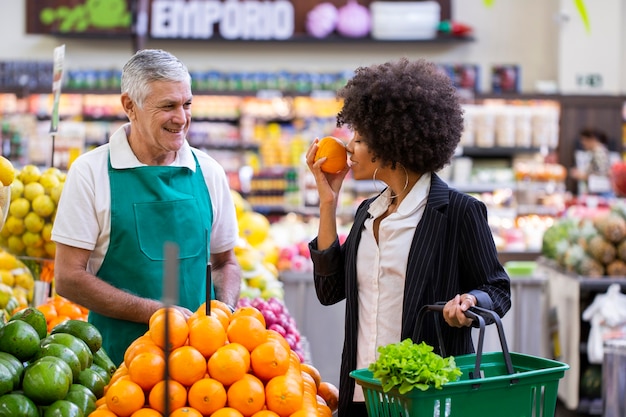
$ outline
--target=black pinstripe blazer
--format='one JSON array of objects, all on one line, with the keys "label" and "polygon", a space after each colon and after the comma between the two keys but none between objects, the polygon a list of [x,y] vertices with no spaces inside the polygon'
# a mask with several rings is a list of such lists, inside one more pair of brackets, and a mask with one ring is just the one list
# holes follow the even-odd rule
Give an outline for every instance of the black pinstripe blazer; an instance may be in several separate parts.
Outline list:
[{"label": "black pinstripe blazer", "polygon": [[[424,214],[416,229],[409,253],[403,301],[401,337],[426,341],[440,352],[435,330],[434,313],[426,315],[421,327],[420,338],[414,336],[418,312],[423,305],[451,299],[457,294],[471,292],[476,295],[480,306],[493,310],[502,316],[510,309],[510,280],[498,259],[492,233],[487,222],[487,211],[485,205],[473,197],[450,188],[433,172],[430,190]],[[364,223],[368,215],[367,211],[374,197],[363,202],[357,210],[351,230],[344,244],[340,246],[337,241],[327,250],[317,251],[317,238],[310,242],[309,246],[314,266],[314,278],[317,297],[322,305],[332,305],[346,298],[345,325],[345,336],[342,356],[340,378],[339,417],[349,416],[349,409],[356,384],[348,373],[356,368],[356,350],[358,326],[358,288],[356,272],[357,252]],[[474,352],[470,328],[451,328],[441,319],[445,355],[457,355]]]}]

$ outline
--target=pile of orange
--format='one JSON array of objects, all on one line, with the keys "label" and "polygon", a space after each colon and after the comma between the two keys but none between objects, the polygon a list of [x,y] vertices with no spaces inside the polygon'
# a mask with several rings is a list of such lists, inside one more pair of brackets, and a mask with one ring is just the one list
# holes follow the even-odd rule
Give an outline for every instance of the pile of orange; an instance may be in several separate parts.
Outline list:
[{"label": "pile of orange", "polygon": [[[277,332],[267,329],[264,317],[258,309],[250,306],[240,307],[233,314],[223,302],[211,300],[209,315],[204,304],[187,320],[178,309],[164,308],[154,313],[150,320],[148,332],[135,340],[126,350],[123,363],[118,367],[91,417],[156,417],[168,415],[174,417],[330,417],[337,406],[338,391],[334,385],[322,380],[319,372],[313,365],[301,362],[297,354],[291,350],[287,341]],[[166,349],[170,355],[166,364]]]},{"label": "pile of orange", "polygon": [[43,312],[47,322],[48,332],[58,324],[70,319],[81,320],[87,321],[88,310],[84,307],[58,295],[54,295],[53,297],[49,298],[47,302],[36,307],[39,311]]}]

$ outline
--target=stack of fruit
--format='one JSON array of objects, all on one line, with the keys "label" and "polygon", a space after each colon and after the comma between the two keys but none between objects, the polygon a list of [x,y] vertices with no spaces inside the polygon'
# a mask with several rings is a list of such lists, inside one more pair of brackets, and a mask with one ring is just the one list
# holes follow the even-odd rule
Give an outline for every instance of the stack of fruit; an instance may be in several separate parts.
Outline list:
[{"label": "stack of fruit", "polygon": [[[118,367],[105,391],[104,399],[91,417],[137,416],[210,417],[268,417],[309,416],[330,417],[337,404],[337,388],[322,379],[317,369],[310,364],[302,363],[283,336],[275,331],[267,329],[263,313],[251,306],[240,307],[233,312],[223,303],[212,299],[209,305],[209,312],[204,304],[188,320],[176,309],[164,308],[154,313],[149,322],[149,331],[134,341],[125,352],[123,363]],[[169,351],[167,366],[168,378],[164,378],[166,367],[165,348]]]},{"label": "stack of fruit", "polygon": [[0,308],[3,322],[17,310],[27,307],[33,301],[34,285],[34,278],[30,270],[22,261],[12,254],[4,250],[0,249]]},{"label": "stack of fruit", "polygon": [[65,179],[65,174],[58,169],[51,167],[42,172],[36,165],[25,165],[17,174],[11,185],[11,202],[9,206],[8,216],[0,234],[0,244],[14,254],[20,256],[24,255],[36,258],[54,258],[55,252],[55,244],[51,240],[51,232],[54,217]]},{"label": "stack of fruit", "polygon": [[69,320],[76,320],[87,321],[88,317],[88,310],[84,307],[56,294],[55,295],[36,307],[40,311],[44,314],[49,332],[57,325]]},{"label": "stack of fruit", "polygon": [[275,331],[285,338],[289,345],[292,351],[296,353],[303,363],[306,355],[302,345],[301,336],[295,319],[290,313],[284,303],[280,299],[273,297],[266,300],[261,297],[251,299],[243,297],[239,301],[236,307],[242,307],[251,306],[259,310],[263,315],[267,328]]},{"label": "stack of fruit", "polygon": [[573,272],[586,277],[602,277],[606,276],[619,277],[626,275],[626,203],[621,200],[615,200],[608,209],[599,209],[587,215],[580,215],[575,206],[570,208],[566,215],[556,220],[552,226],[545,231],[542,238],[542,253],[546,258],[554,260],[561,267],[569,272]]},{"label": "stack of fruit", "polygon": [[237,215],[240,239],[234,250],[242,270],[243,277],[241,290],[242,296],[252,298],[261,297],[266,298],[275,297],[283,299],[284,294],[282,284],[279,280],[277,267],[279,247],[270,234],[270,222],[265,216],[252,210],[249,204],[238,192],[231,190]]},{"label": "stack of fruit", "polygon": [[15,170],[10,160],[0,155],[0,228],[2,228],[6,220],[8,213],[8,208],[10,203],[11,195],[10,188],[15,178]]},{"label": "stack of fruit", "polygon": [[70,320],[56,326],[48,333],[45,317],[42,312],[31,306],[14,314],[0,330],[0,416],[18,416],[29,417],[52,416],[86,416],[96,409],[96,402],[103,396],[105,387],[117,369],[101,346],[102,336],[95,326],[80,320]]}]

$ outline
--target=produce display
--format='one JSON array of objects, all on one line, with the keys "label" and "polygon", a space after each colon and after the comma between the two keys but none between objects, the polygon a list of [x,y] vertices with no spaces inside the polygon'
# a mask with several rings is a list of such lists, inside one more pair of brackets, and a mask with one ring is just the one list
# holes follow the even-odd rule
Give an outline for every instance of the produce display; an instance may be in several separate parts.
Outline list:
[{"label": "produce display", "polygon": [[95,326],[83,320],[68,320],[55,326],[49,332],[46,318],[43,312],[33,307],[27,307],[14,314],[0,329],[0,416],[46,417],[60,416],[85,417],[97,408],[96,402],[103,397],[105,388],[117,368],[102,348],[102,336]]},{"label": "produce display", "polygon": [[292,350],[296,352],[301,362],[305,362],[305,353],[301,341],[301,336],[294,318],[289,312],[284,303],[278,299],[273,297],[266,300],[262,298],[256,298],[252,299],[246,298],[240,298],[237,307],[242,307],[251,306],[259,310],[263,315],[267,329],[275,331],[285,338]]},{"label": "produce display", "polygon": [[[274,330],[268,329],[263,312],[249,304],[239,307],[233,312],[222,302],[213,299],[209,304],[209,312],[205,303],[188,320],[177,309],[163,308],[154,313],[150,320],[148,332],[136,339],[125,352],[123,363],[116,369],[104,391],[104,400],[98,402],[98,409],[92,416],[107,416],[164,415],[166,402],[164,395],[167,383],[170,416],[253,417],[323,416],[330,417],[337,404],[337,388],[322,379],[316,368],[309,364],[303,363],[284,337]],[[164,378],[166,366],[165,348],[169,350],[168,379]],[[133,414],[148,408],[145,414]],[[168,338],[164,329],[168,322]]]},{"label": "produce display", "polygon": [[33,299],[34,288],[35,280],[32,273],[22,260],[7,251],[0,249],[0,276],[1,280],[0,287],[0,314],[3,322],[16,311],[29,306]]},{"label": "produce display", "polygon": [[615,276],[626,276],[626,203],[618,200],[608,208],[596,210],[582,215],[573,208],[563,218],[559,218],[543,235],[542,253],[546,258],[551,259],[567,271],[590,277]]},{"label": "produce display", "polygon": [[34,165],[26,165],[17,172],[14,180],[11,185],[11,200],[7,217],[4,226],[0,232],[0,245],[13,254],[19,256],[27,256],[37,258],[54,258],[55,250],[55,244],[51,240],[52,224],[65,179],[65,173],[58,169],[53,167],[42,170]]},{"label": "produce display", "polygon": [[69,320],[81,320],[86,321],[88,316],[88,310],[84,307],[77,304],[63,297],[56,294],[45,302],[35,307],[43,313],[47,323],[48,331],[50,331],[57,325]]},{"label": "produce display", "polygon": [[267,299],[272,297],[283,299],[284,295],[283,284],[279,279],[277,266],[280,247],[270,233],[271,226],[269,220],[263,215],[254,211],[248,203],[237,191],[231,190],[236,210],[240,237],[239,241],[234,251],[242,270],[242,277],[241,296],[252,299],[258,297]]},{"label": "produce display", "polygon": [[8,209],[10,202],[10,188],[15,178],[16,173],[11,161],[3,156],[0,156],[0,229],[4,226],[8,213]]},{"label": "produce display", "polygon": [[[0,235],[0,308],[5,317],[0,322],[0,417],[17,415],[45,417],[64,416],[122,417],[163,416],[166,382],[170,398],[170,416],[234,416],[257,417],[302,415],[331,416],[337,405],[338,390],[333,384],[322,380],[318,370],[309,363],[296,322],[285,306],[283,284],[279,279],[279,264],[302,271],[311,269],[308,247],[309,231],[298,234],[292,227],[291,237],[301,236],[297,244],[281,242],[279,225],[275,234],[267,217],[254,211],[240,195],[233,191],[240,235],[235,252],[243,270],[242,295],[234,314],[220,301],[212,300],[209,316],[204,305],[188,320],[182,320],[174,313],[168,316],[171,324],[167,346],[164,337],[164,309],[155,313],[150,322],[150,331],[138,339],[127,350],[122,364],[113,364],[102,348],[102,338],[98,329],[87,321],[88,310],[54,293],[41,304],[33,306],[35,281],[39,279],[53,284],[55,247],[50,235],[56,207],[64,183],[64,174],[57,170],[27,166],[13,173],[5,206],[6,221]],[[169,350],[168,379],[164,378],[166,346]],[[0,159],[0,181],[3,185],[3,166]]]}]

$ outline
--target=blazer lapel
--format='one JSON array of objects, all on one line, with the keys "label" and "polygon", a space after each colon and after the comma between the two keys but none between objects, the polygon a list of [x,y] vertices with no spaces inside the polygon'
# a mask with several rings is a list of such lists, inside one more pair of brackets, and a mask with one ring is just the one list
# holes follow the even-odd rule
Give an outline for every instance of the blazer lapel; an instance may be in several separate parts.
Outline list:
[{"label": "blazer lapel", "polygon": [[[431,186],[424,214],[416,229],[410,248],[406,274],[403,309],[402,338],[412,337],[415,323],[419,310],[427,299],[429,303],[443,300],[431,300],[430,297],[435,296],[437,282],[434,281],[438,267],[434,261],[444,259],[441,255],[440,246],[446,233],[447,217],[445,210],[449,201],[449,187],[433,172],[431,182]],[[430,286],[433,294],[424,295],[424,291]]]}]

